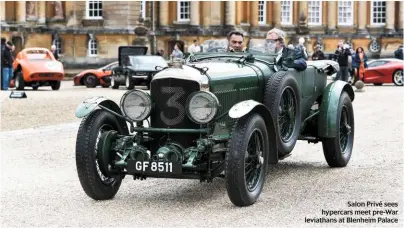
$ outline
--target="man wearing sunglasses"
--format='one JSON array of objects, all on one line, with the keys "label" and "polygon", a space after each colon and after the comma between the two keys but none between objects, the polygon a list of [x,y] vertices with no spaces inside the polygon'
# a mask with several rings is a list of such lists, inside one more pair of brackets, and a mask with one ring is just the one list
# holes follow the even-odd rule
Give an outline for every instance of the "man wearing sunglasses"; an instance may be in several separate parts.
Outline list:
[{"label": "man wearing sunglasses", "polygon": [[240,32],[236,31],[232,31],[228,33],[227,38],[229,44],[228,45],[228,52],[243,52],[244,47],[243,42],[244,44],[244,35]]},{"label": "man wearing sunglasses", "polygon": [[266,53],[275,55],[282,56],[283,60],[283,64],[288,67],[294,68],[300,71],[307,69],[307,64],[302,55],[300,49],[293,49],[285,47],[285,32],[279,29],[275,28],[267,32],[265,47],[266,49]]}]

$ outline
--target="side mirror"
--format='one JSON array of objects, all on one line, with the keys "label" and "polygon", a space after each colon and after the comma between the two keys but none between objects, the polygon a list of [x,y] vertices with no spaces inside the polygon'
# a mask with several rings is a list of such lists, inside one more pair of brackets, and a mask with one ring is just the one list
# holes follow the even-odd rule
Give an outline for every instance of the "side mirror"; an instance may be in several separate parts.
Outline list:
[{"label": "side mirror", "polygon": [[103,68],[102,71],[105,72],[107,70]]}]

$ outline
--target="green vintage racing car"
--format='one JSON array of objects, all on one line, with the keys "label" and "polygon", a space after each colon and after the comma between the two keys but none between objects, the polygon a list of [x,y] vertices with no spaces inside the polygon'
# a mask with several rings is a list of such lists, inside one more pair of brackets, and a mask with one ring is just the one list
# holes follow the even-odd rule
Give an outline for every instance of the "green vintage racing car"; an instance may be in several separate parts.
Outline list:
[{"label": "green vintage racing car", "polygon": [[265,182],[268,166],[274,164],[290,155],[298,139],[314,143],[321,142],[327,164],[332,167],[344,167],[349,162],[353,148],[354,134],[354,116],[352,104],[354,92],[350,85],[342,81],[327,83],[327,77],[338,71],[338,63],[330,60],[307,62],[307,70],[299,71],[287,66],[286,59],[259,51],[259,47],[243,53],[229,53],[219,52],[201,53],[188,57],[186,63],[182,60],[161,68],[151,81],[150,93],[136,89],[126,92],[122,97],[119,105],[105,97],[96,97],[86,100],[76,108],[76,117],[83,118],[77,134],[76,149],[76,162],[79,179],[83,189],[88,196],[96,200],[105,200],[113,198],[118,190],[124,177],[130,174],[134,179],[159,178],[172,178],[195,179],[209,182],[218,177],[224,178],[230,200],[235,206],[246,206],[254,204],[259,198]]}]

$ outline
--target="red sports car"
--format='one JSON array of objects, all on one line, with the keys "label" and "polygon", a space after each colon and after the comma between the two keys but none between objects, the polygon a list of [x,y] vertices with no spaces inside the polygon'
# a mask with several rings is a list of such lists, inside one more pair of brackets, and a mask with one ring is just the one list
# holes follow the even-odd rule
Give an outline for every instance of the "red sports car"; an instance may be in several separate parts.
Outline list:
[{"label": "red sports car", "polygon": [[111,81],[112,69],[118,66],[118,62],[114,62],[107,65],[97,69],[91,69],[83,71],[75,76],[73,80],[74,80],[74,85],[77,86],[84,85],[89,88],[93,88],[97,86],[97,85],[101,85],[103,87],[109,87]]},{"label": "red sports car", "polygon": [[372,60],[368,62],[368,67],[364,74],[364,83],[372,83],[375,85],[381,85],[384,83],[393,83],[398,86],[403,86],[403,77],[404,61],[399,59],[388,58],[382,59]]}]

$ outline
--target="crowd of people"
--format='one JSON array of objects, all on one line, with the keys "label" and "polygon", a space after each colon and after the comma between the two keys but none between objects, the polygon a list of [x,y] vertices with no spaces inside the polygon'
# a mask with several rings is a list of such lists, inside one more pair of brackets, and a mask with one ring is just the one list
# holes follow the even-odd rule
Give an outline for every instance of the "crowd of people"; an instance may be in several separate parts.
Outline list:
[{"label": "crowd of people", "polygon": [[[363,47],[357,47],[355,51],[351,45],[346,43],[342,40],[340,40],[334,53],[329,58],[338,62],[340,67],[340,69],[335,78],[335,80],[341,80],[349,83],[350,78],[352,78],[351,84],[354,85],[359,80],[363,81],[364,73],[368,65],[368,58],[365,53]],[[281,29],[274,28],[267,33],[265,46],[266,50],[275,54],[280,54],[286,58],[291,55],[286,50],[294,50],[294,61],[288,65],[298,70],[303,70],[307,68],[306,60],[309,60],[309,54],[304,44],[306,40],[301,36],[297,45],[293,47],[293,44],[285,45],[285,34]],[[229,52],[241,52],[245,50],[244,45],[244,35],[240,32],[236,31],[232,31],[227,36],[228,45],[227,50]],[[311,58],[314,61],[327,59],[324,53],[321,49],[321,45],[317,44],[314,48]],[[174,49],[170,55],[173,58],[183,58],[184,54],[181,50],[181,44],[177,43],[174,47]],[[194,40],[192,45],[188,46],[188,53],[196,53],[202,51],[202,47],[199,45],[198,40]],[[403,59],[403,45],[401,45],[394,53],[395,58],[399,59]],[[163,50],[160,50],[158,54],[163,55]]]}]

